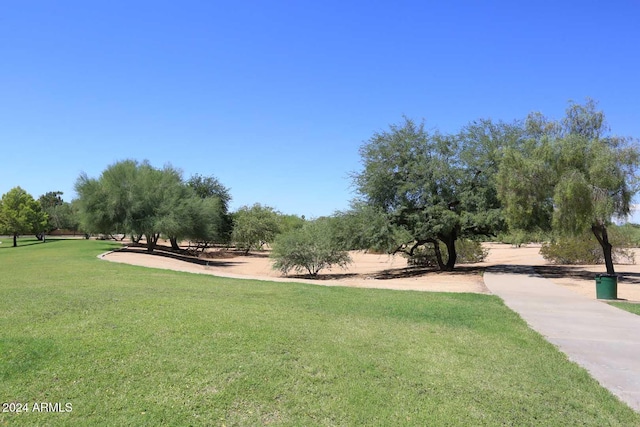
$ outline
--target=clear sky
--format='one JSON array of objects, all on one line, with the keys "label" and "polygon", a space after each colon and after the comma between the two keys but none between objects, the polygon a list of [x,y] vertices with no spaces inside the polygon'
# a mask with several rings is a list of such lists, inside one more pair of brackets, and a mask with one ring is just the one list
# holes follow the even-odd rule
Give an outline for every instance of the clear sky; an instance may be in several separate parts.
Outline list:
[{"label": "clear sky", "polygon": [[588,96],[598,101],[615,134],[640,137],[640,0],[588,1],[317,1],[133,1],[2,1],[0,12],[0,195],[19,184],[36,198],[47,191],[60,190],[68,202],[75,197],[73,186],[81,171],[95,178],[110,164],[125,159],[149,160],[157,168],[169,163],[183,170],[186,179],[193,174],[214,175],[232,191],[232,209],[258,202],[288,213],[316,217],[347,208],[353,196],[349,174],[361,168],[358,148],[376,132],[402,120],[403,114],[447,133],[457,132],[463,125],[477,118],[511,121],[535,110],[560,119],[570,99],[580,103]]}]

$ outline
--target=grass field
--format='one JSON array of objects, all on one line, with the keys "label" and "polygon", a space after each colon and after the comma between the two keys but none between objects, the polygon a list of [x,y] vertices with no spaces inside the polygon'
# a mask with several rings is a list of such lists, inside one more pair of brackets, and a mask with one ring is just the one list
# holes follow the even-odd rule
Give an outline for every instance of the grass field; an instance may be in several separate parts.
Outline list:
[{"label": "grass field", "polygon": [[[24,238],[17,249],[0,244],[0,401],[7,410],[27,403],[29,412],[0,414],[0,425],[87,425],[122,426],[159,425],[420,426],[499,426],[640,425],[640,416],[623,404],[536,333],[496,297],[486,295],[407,292],[237,280],[129,266],[98,260],[95,255],[116,247],[112,242],[49,239],[45,244]],[[73,409],[69,412],[33,412],[34,403],[44,403],[52,409]]]},{"label": "grass field", "polygon": [[636,303],[620,302],[610,302],[609,304],[616,307],[627,311],[635,314],[640,315],[640,304]]}]

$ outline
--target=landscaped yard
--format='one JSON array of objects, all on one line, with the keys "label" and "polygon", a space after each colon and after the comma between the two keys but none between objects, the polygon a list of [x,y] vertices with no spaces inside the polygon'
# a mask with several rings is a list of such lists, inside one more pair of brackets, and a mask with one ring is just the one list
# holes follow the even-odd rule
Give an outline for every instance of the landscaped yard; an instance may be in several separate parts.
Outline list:
[{"label": "landscaped yard", "polygon": [[44,244],[24,238],[17,249],[0,244],[0,401],[10,403],[60,403],[59,408],[73,407],[71,412],[0,413],[0,425],[387,425],[514,425],[640,425],[640,417],[597,384],[583,369],[572,363],[493,296],[362,289],[230,279],[117,264],[99,260],[95,256],[116,246],[111,242],[49,240]]}]

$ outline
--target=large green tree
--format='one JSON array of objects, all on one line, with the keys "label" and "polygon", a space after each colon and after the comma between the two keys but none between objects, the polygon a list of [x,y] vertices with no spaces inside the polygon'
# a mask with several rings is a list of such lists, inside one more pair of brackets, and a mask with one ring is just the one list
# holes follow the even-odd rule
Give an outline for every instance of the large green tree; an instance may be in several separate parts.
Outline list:
[{"label": "large green tree", "polygon": [[180,205],[184,197],[188,197],[188,192],[183,182],[180,171],[170,166],[166,166],[161,169],[157,169],[144,162],[139,168],[138,177],[134,186],[134,201],[131,220],[133,233],[145,236],[148,251],[153,251],[162,233],[168,234],[167,230],[173,222],[174,213]]},{"label": "large green tree", "polygon": [[170,166],[159,169],[154,168],[147,162],[140,163],[133,160],[125,160],[111,165],[105,169],[99,178],[89,178],[83,173],[76,182],[76,191],[79,196],[78,200],[83,228],[88,232],[112,234],[119,233],[130,233],[136,236],[145,236],[148,251],[153,251],[164,227],[168,227],[172,213],[179,205],[181,198],[187,191],[179,171]]},{"label": "large green tree", "polygon": [[42,210],[42,206],[28,193],[20,187],[15,187],[3,195],[0,201],[0,232],[13,235],[13,247],[17,247],[17,236],[25,234],[37,234],[42,232],[46,227],[48,220],[47,214]]},{"label": "large green tree", "polygon": [[190,188],[186,187],[186,191],[177,204],[167,216],[163,222],[162,228],[163,232],[169,239],[173,249],[179,249],[178,240],[187,239],[196,243],[197,247],[203,250],[215,243],[228,243],[230,236],[230,219],[222,201],[216,197],[210,197],[202,198],[195,194]]},{"label": "large green tree", "polygon": [[139,170],[142,166],[135,160],[125,160],[113,164],[107,167],[98,178],[92,178],[83,173],[79,176],[75,184],[75,189],[78,195],[78,203],[81,227],[85,231],[89,233],[114,234],[122,234],[133,233],[133,222],[134,212],[137,207],[136,195]]},{"label": "large green tree", "polygon": [[145,161],[124,160],[111,165],[104,170],[99,178],[88,178],[85,173],[79,177],[76,184],[83,228],[89,232],[112,234],[116,233],[131,234],[135,241],[144,236],[149,251],[153,251],[161,235],[169,238],[174,246],[178,247],[177,243],[178,239],[186,238],[201,241],[223,241],[228,240],[230,221],[226,210],[230,197],[227,189],[214,178],[197,176],[185,183],[181,171],[169,165],[159,168],[155,168]]},{"label": "large green tree", "polygon": [[[503,225],[499,203],[496,196],[491,175],[496,168],[480,167],[475,156],[464,156],[465,141],[469,144],[474,137],[470,129],[466,135],[448,135],[427,131],[424,126],[406,118],[403,124],[390,126],[390,130],[375,133],[360,149],[364,169],[353,177],[360,196],[359,206],[369,206],[369,215],[377,212],[385,217],[388,232],[379,236],[381,240],[389,241],[389,237],[404,238],[404,241],[396,241],[397,249],[413,255],[415,249],[423,245],[433,245],[440,269],[449,271],[454,268],[457,257],[455,244],[458,238],[481,234],[490,234]],[[440,251],[439,242],[443,242],[447,250],[446,262]],[[482,141],[476,143],[480,151]]]},{"label": "large green tree", "polygon": [[589,229],[601,245],[608,274],[615,274],[612,258],[612,249],[607,228],[615,216],[624,216],[629,213],[631,199],[638,189],[636,173],[640,158],[637,141],[610,134],[603,111],[597,110],[595,101],[588,100],[583,104],[570,103],[564,118],[558,121],[551,120],[538,113],[530,114],[524,125],[524,140],[521,145],[505,151],[498,176],[498,187],[507,220],[511,229],[534,230],[551,230],[560,235],[579,235]]}]

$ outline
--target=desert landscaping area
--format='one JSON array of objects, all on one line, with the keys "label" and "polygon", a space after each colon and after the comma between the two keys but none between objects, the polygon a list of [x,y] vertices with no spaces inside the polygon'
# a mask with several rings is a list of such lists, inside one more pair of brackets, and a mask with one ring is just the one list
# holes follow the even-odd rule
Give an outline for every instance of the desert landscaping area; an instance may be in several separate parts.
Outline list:
[{"label": "desert landscaping area", "polygon": [[634,40],[640,40],[640,2],[556,4],[551,8],[530,2],[345,2],[275,2],[37,2],[5,2],[2,13],[3,67],[3,162],[0,173],[0,426],[485,426],[640,426],[640,107]]},{"label": "desert landscaping area", "polygon": [[[488,293],[483,281],[483,270],[495,266],[534,266],[536,272],[555,283],[587,297],[595,299],[595,276],[605,272],[605,265],[556,265],[548,263],[539,253],[540,244],[531,244],[520,247],[498,243],[485,243],[488,255],[484,262],[473,264],[459,264],[453,272],[442,272],[431,269],[407,266],[406,259],[400,255],[372,254],[359,251],[351,251],[352,262],[346,270],[338,268],[322,271],[317,279],[309,279],[301,275],[284,276],[272,268],[272,261],[269,257],[269,251],[253,252],[246,256],[226,250],[218,257],[207,259],[204,265],[174,258],[159,250],[149,255],[144,248],[130,247],[105,254],[102,258],[109,261],[148,267],[212,275],[222,277],[305,283],[328,286],[340,286],[436,292],[455,292]],[[640,264],[621,264],[615,266],[620,278],[618,284],[618,299],[633,302],[640,302]],[[636,258],[640,250],[636,249]]]}]

